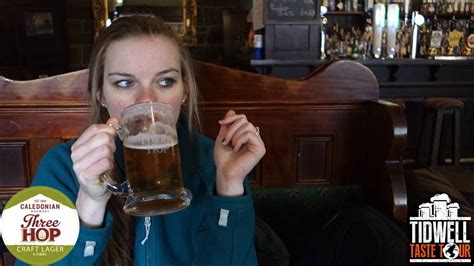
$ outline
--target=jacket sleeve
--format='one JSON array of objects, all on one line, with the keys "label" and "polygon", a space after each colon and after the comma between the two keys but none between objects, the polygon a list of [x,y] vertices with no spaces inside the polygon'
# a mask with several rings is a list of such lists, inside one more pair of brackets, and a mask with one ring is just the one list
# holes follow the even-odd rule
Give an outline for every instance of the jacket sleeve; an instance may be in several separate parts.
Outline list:
[{"label": "jacket sleeve", "polygon": [[206,187],[204,219],[199,228],[195,245],[197,257],[196,265],[229,265],[236,266],[245,265],[247,266],[258,265],[257,260],[254,242],[255,220],[255,213],[250,188],[246,178],[244,182],[244,195],[237,197],[221,197],[216,194],[216,171],[214,161],[210,160],[206,167],[201,169],[201,178],[204,182]]},{"label": "jacket sleeve", "polygon": [[[72,167],[72,162],[70,158],[70,143],[65,143],[57,146],[50,150],[42,159],[36,173],[32,186],[47,186],[58,190],[65,194],[74,204],[76,202],[79,185]],[[93,229],[82,226],[80,227],[78,239],[72,251],[64,258],[53,265],[100,265],[101,258],[111,234],[113,219],[110,212],[106,212],[106,216],[104,220],[103,228]],[[28,265],[18,259],[14,265]]]}]

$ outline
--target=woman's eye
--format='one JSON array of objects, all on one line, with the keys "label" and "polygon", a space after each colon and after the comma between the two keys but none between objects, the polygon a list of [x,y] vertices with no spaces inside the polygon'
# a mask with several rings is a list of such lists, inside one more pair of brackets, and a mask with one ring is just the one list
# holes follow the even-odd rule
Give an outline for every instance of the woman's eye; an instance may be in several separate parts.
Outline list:
[{"label": "woman's eye", "polygon": [[159,81],[159,85],[163,87],[171,87],[175,82],[176,81],[172,78],[164,78],[160,80]]},{"label": "woman's eye", "polygon": [[132,87],[135,84],[132,81],[128,80],[120,80],[115,82],[114,81],[114,85],[118,88],[124,89]]}]

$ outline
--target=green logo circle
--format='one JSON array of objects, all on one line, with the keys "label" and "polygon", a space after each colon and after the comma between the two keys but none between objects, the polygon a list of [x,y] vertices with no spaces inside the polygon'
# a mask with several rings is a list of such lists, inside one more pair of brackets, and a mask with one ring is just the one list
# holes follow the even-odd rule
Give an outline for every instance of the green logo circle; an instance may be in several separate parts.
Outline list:
[{"label": "green logo circle", "polygon": [[2,236],[5,244],[10,253],[23,262],[30,264],[51,264],[60,260],[66,256],[73,248],[77,240],[79,232],[79,220],[77,212],[73,203],[61,192],[53,188],[41,186],[38,186],[25,189],[19,192],[10,199],[6,205],[2,215]]}]

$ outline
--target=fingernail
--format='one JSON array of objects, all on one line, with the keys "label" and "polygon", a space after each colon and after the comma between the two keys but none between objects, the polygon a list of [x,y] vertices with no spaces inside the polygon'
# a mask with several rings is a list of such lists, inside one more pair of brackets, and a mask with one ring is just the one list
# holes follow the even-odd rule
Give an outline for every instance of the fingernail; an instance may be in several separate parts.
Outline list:
[{"label": "fingernail", "polygon": [[227,144],[225,138],[224,138],[222,142],[223,145],[226,145]]},{"label": "fingernail", "polygon": [[218,120],[219,124],[222,124],[224,120],[223,118],[222,120]]}]

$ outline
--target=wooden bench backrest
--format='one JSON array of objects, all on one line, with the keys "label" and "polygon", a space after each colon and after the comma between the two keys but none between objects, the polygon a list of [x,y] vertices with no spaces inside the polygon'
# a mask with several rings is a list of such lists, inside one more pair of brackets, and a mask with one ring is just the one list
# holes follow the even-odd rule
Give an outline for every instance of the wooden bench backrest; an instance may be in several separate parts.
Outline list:
[{"label": "wooden bench backrest", "polygon": [[[195,62],[197,81],[201,94],[200,103],[203,133],[214,139],[218,131],[218,120],[231,108],[247,115],[250,121],[259,126],[267,149],[267,154],[251,174],[252,186],[285,187],[330,184],[363,184],[382,207],[400,219],[406,212],[406,194],[399,160],[406,141],[406,124],[403,113],[396,105],[379,101],[379,88],[375,77],[370,70],[360,64],[349,61],[338,61],[321,68],[301,80],[287,80],[245,72],[204,63]],[[87,71],[83,70],[43,79],[28,81],[0,80],[0,171],[2,176],[0,180],[0,197],[7,198],[30,183],[42,155],[52,146],[77,136],[87,127],[88,112]]]}]

